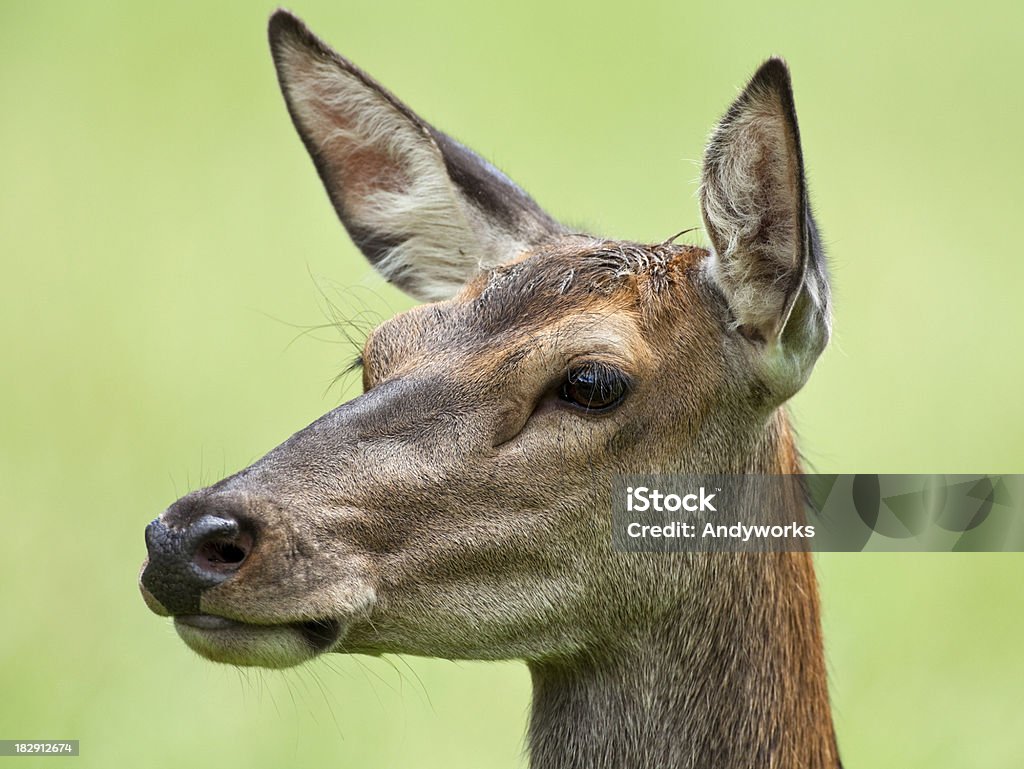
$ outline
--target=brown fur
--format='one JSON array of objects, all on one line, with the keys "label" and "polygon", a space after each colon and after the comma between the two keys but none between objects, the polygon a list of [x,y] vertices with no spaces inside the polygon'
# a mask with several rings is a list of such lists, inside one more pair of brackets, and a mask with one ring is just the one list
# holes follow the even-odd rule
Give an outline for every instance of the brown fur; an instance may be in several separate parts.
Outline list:
[{"label": "brown fur", "polygon": [[[785,261],[741,245],[735,257],[755,261],[754,268],[728,271],[724,286],[713,260],[733,258],[695,247],[610,240],[570,234],[531,207],[536,205],[509,180],[446,139],[281,11],[270,27],[285,94],[350,89],[342,101],[369,110],[358,125],[372,126],[377,108],[413,125],[405,139],[417,159],[438,151],[454,200],[478,207],[479,218],[444,223],[445,227],[485,227],[487,232],[451,232],[451,245],[475,241],[510,252],[503,264],[465,267],[460,289],[381,324],[368,338],[362,354],[365,393],[306,427],[250,467],[177,502],[157,522],[162,531],[187,532],[209,516],[239,523],[247,536],[243,561],[197,596],[201,613],[234,621],[210,632],[182,615],[176,624],[187,643],[212,660],[273,666],[296,664],[326,651],[525,660],[536,685],[530,728],[531,764],[537,769],[579,767],[828,769],[839,765],[829,711],[816,585],[808,554],[629,554],[611,549],[611,479],[617,473],[791,474],[799,471],[798,453],[781,403],[805,377],[828,332],[823,294],[807,280],[825,278],[810,238]],[[742,141],[769,142],[764,152],[800,170],[799,184],[781,189],[754,168],[743,184],[762,184],[772,211],[807,217],[794,115],[784,97],[769,101],[772,127],[793,122],[779,144],[757,115],[734,106],[733,120],[746,121]],[[602,362],[631,384],[622,404],[606,413],[585,413],[559,397],[566,375],[582,362]],[[352,150],[334,164],[329,155],[314,155],[334,199],[357,207],[368,162],[375,178],[425,172],[434,182],[440,166],[379,168],[388,157],[375,153],[372,164]],[[788,263],[796,297],[760,305],[751,317],[728,297],[757,289],[758,276]],[[440,285],[428,286],[438,244],[401,251],[399,283],[430,294],[452,279],[445,271]],[[184,600],[147,570],[142,590],[157,613],[169,613],[160,600]],[[752,85],[752,94],[776,94],[786,75],[780,63],[767,63]],[[307,147],[322,147],[315,121],[292,99],[288,102]],[[410,234],[375,230],[370,216],[358,224],[376,243],[399,243]],[[715,154],[727,167],[736,148],[720,132]],[[705,195],[731,194],[727,176],[705,186]],[[793,306],[802,329],[793,332],[785,320]],[[328,630],[310,641],[310,622]],[[343,86],[328,80],[336,63]],[[505,230],[520,220],[528,233]]]}]

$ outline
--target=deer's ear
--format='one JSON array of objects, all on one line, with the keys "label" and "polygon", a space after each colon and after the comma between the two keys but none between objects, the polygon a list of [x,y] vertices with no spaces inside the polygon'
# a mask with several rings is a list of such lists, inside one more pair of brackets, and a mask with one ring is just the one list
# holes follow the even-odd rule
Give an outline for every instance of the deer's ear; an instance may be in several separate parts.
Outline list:
[{"label": "deer's ear", "polygon": [[778,396],[787,397],[801,387],[830,335],[829,290],[824,260],[807,197],[800,140],[788,68],[781,59],[771,59],[763,64],[714,130],[704,156],[700,194],[703,221],[714,252],[709,262],[711,274],[728,302],[738,331],[759,347],[760,376]]},{"label": "deer's ear", "polygon": [[561,229],[523,190],[476,154],[430,126],[376,82],[313,35],[299,19],[280,9],[270,18],[269,39],[278,77],[291,117],[317,169],[338,214],[356,245],[385,278],[416,298],[431,301],[448,298],[481,269],[499,264]]}]

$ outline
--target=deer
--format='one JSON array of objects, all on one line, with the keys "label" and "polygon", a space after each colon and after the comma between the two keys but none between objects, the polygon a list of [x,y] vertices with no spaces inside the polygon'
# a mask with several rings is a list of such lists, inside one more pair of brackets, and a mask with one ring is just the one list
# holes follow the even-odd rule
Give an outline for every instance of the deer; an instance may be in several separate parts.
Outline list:
[{"label": "deer", "polygon": [[650,767],[811,769],[841,766],[830,707],[816,577],[810,553],[635,553],[611,547],[610,479],[628,473],[799,474],[802,467],[785,404],[804,385],[831,335],[830,293],[824,254],[809,201],[789,68],[779,57],[765,60],[716,125],[704,151],[698,198],[707,246],[611,240],[563,226],[505,174],[424,119],[282,9],[269,18],[269,44],[287,110],[348,235],[380,276],[421,303],[372,329],[359,355],[363,393],[327,413],[239,472],[178,499],[145,529],[148,553],[138,582],[149,609],[172,620],[184,644],[208,660],[239,666],[290,667],[329,653],[525,661],[533,683],[527,742],[532,769]]}]

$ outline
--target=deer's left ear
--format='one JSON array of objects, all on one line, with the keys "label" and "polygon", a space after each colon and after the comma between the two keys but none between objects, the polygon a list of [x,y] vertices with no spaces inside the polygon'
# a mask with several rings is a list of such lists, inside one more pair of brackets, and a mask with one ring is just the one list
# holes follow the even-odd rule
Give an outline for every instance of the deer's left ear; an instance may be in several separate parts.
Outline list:
[{"label": "deer's left ear", "polygon": [[714,130],[704,156],[700,194],[703,221],[714,252],[709,263],[711,274],[728,302],[738,331],[757,347],[758,375],[778,398],[785,399],[801,388],[830,335],[828,279],[824,260],[807,195],[798,127],[788,69],[781,59],[771,59],[763,64]]},{"label": "deer's left ear", "polygon": [[280,84],[290,113],[335,208],[352,239],[380,274],[411,296],[430,301],[449,298],[480,270],[504,262],[563,229],[520,188],[476,154],[428,124],[377,82],[314,36],[299,19],[280,9],[270,19],[269,38]]}]

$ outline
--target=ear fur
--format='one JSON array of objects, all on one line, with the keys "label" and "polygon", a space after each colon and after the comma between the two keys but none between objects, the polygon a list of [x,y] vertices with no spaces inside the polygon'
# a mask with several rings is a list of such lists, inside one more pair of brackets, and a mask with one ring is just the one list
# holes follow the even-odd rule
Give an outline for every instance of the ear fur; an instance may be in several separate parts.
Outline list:
[{"label": "ear fur", "polygon": [[280,85],[296,128],[312,158],[335,209],[356,245],[385,278],[416,298],[431,301],[449,298],[480,269],[496,266],[563,229],[521,189],[475,153],[426,123],[382,86],[313,35],[298,18],[280,9],[269,20],[269,39]]},{"label": "ear fur", "polygon": [[825,264],[808,200],[799,133],[788,68],[780,58],[765,61],[713,131],[705,153],[700,194],[702,216],[713,251],[708,269],[730,305],[737,330],[759,347],[761,374],[774,392],[786,398],[801,387],[830,335],[829,292]]}]

